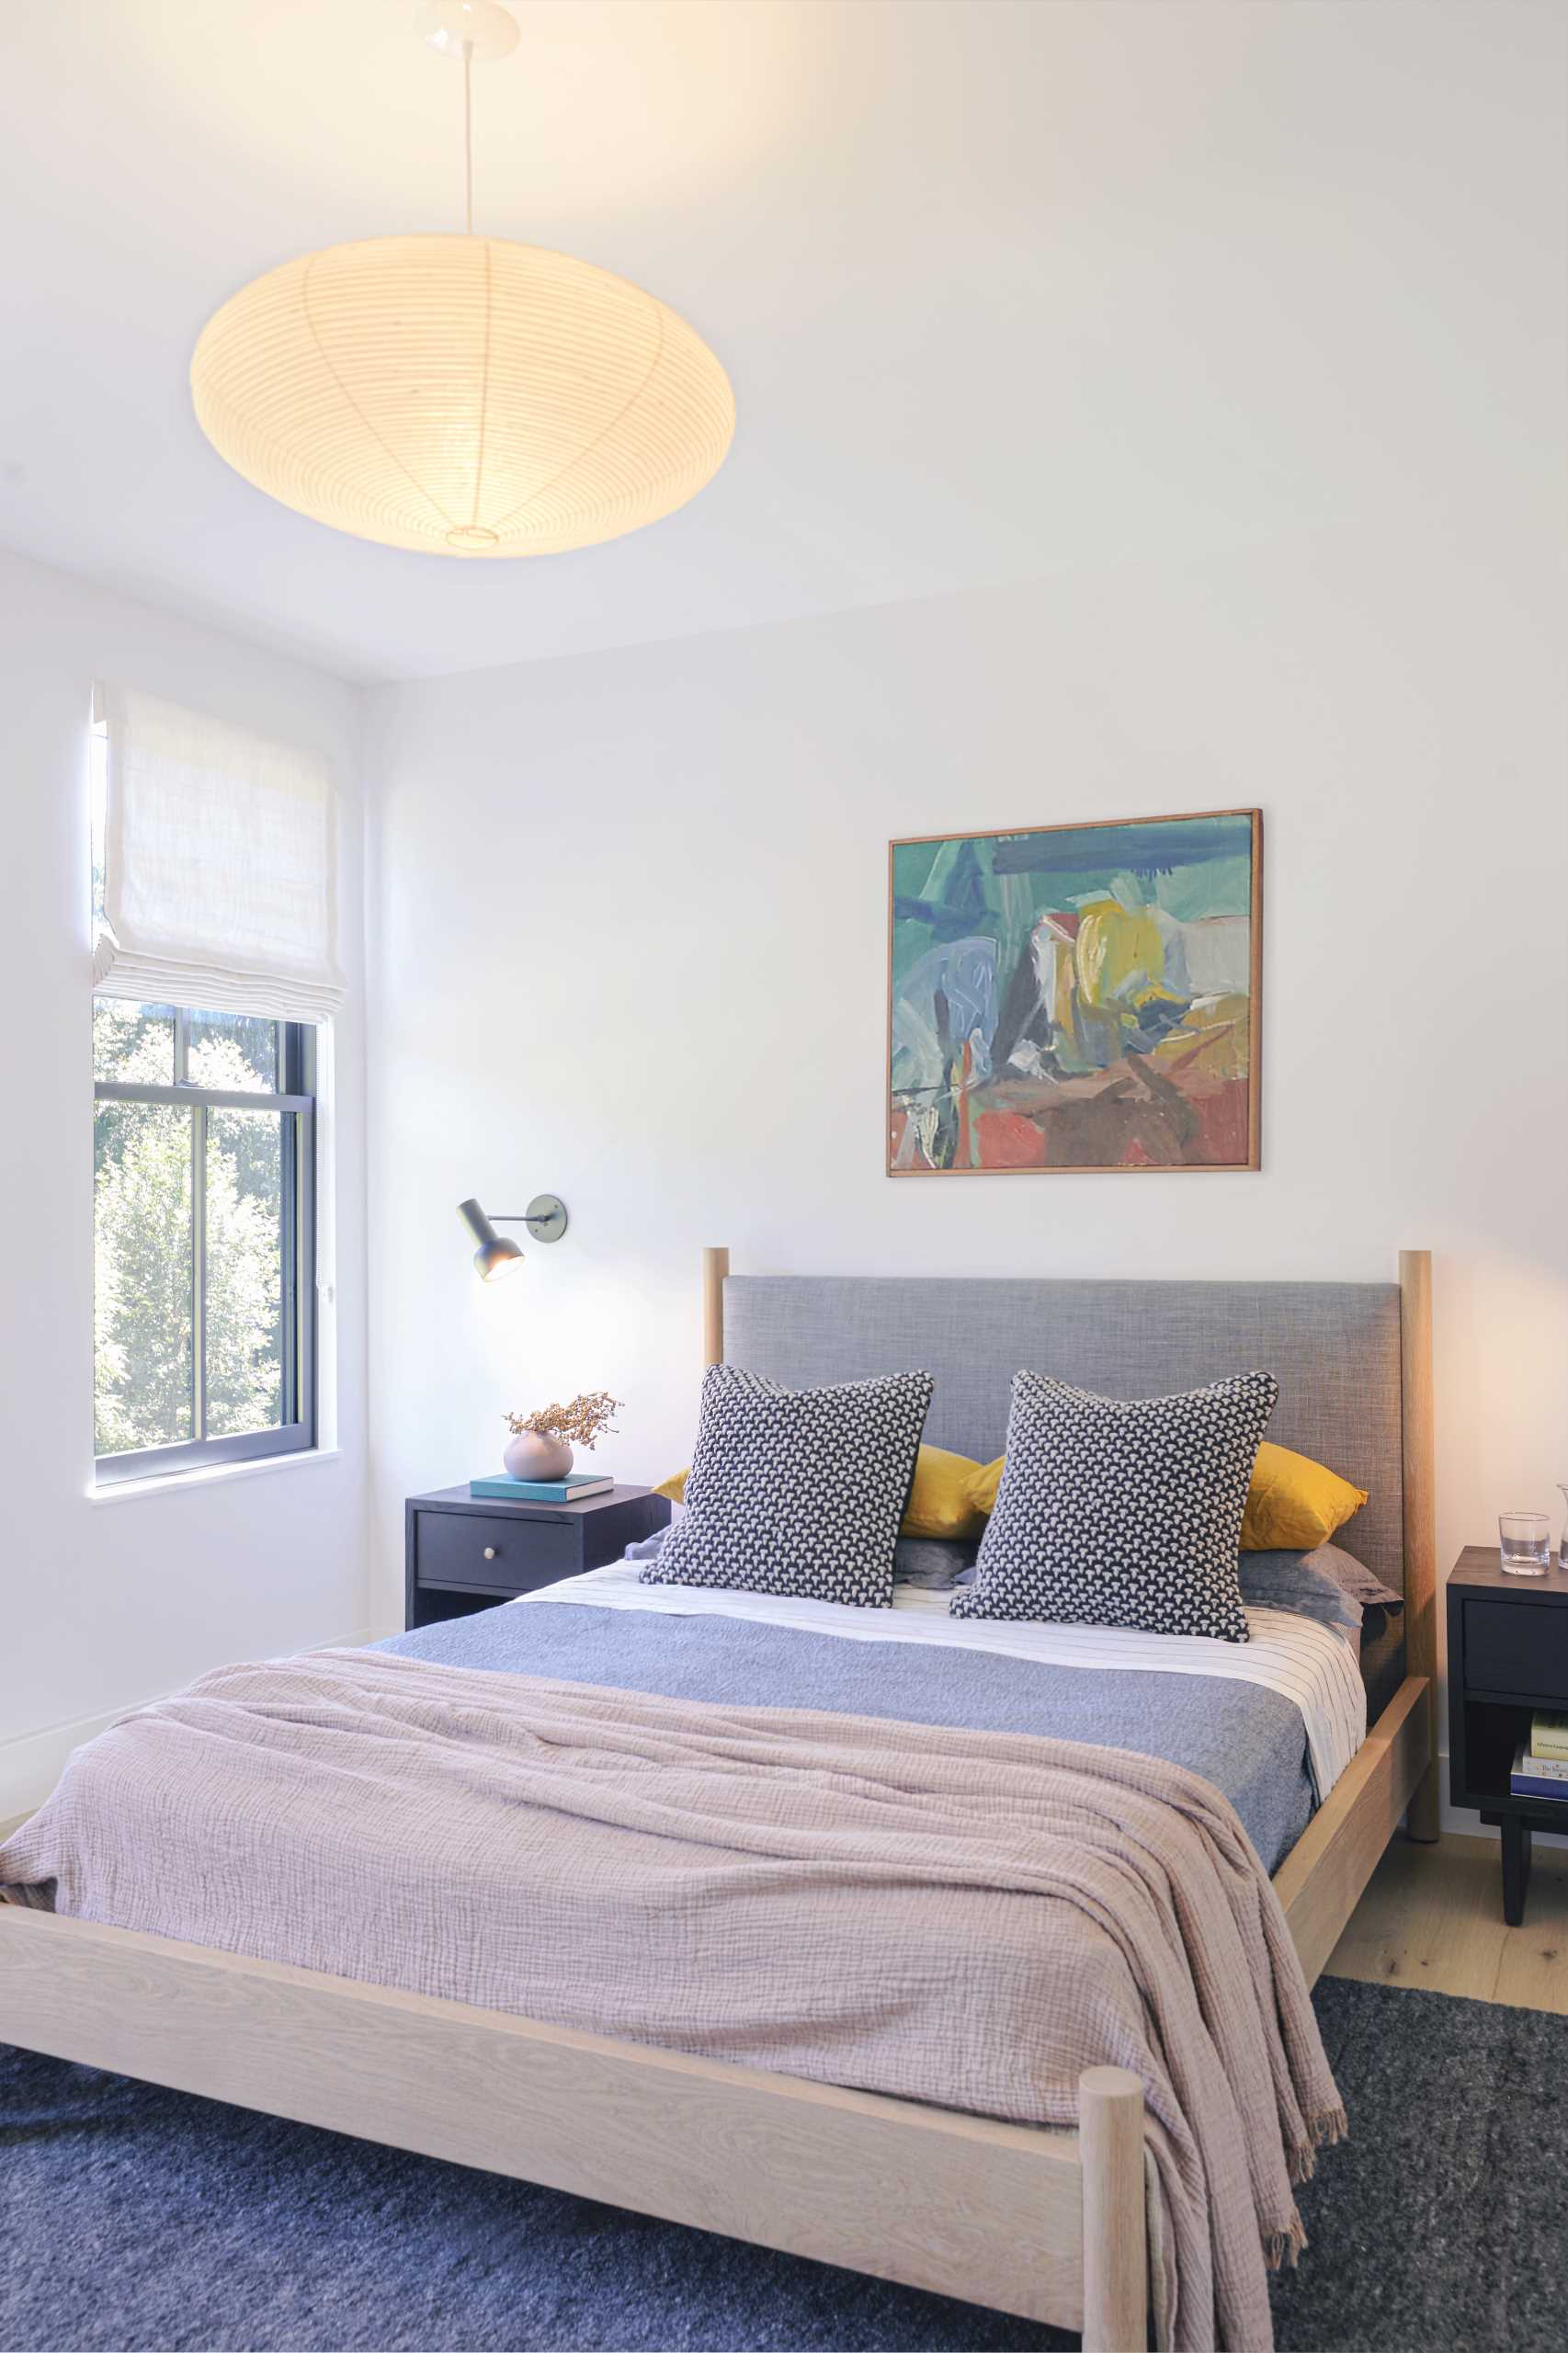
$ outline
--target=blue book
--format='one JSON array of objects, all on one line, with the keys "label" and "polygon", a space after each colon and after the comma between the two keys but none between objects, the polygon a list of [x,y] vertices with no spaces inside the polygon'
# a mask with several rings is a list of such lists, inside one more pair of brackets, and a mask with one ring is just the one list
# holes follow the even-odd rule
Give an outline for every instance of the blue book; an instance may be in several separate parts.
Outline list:
[{"label": "blue book", "polygon": [[504,1474],[470,1480],[470,1495],[474,1499],[494,1499],[540,1503],[563,1503],[610,1491],[615,1484],[614,1478],[596,1473],[568,1473],[562,1480],[543,1482],[521,1481]]},{"label": "blue book", "polygon": [[1568,1803],[1568,1780],[1559,1780],[1533,1774],[1525,1769],[1525,1755],[1522,1749],[1517,1752],[1513,1772],[1510,1776],[1510,1790],[1512,1794]]}]

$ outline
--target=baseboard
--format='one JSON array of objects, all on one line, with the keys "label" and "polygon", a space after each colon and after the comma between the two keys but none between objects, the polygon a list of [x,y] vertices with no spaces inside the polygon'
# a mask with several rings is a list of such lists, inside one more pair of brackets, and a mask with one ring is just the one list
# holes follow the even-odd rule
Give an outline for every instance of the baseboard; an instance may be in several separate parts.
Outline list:
[{"label": "baseboard", "polygon": [[[27,1733],[0,1740],[0,1823],[30,1813],[39,1807],[54,1789],[72,1752],[136,1709],[170,1695],[165,1691],[130,1699],[98,1714],[64,1721]],[[361,1646],[374,1638],[363,1630],[325,1643],[308,1646],[313,1649]]]}]

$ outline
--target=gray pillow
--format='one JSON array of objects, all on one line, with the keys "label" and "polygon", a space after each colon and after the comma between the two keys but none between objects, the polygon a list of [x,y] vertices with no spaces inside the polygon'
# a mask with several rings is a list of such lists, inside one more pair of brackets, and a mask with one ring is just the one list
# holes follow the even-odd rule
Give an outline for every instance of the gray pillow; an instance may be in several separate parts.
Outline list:
[{"label": "gray pillow", "polygon": [[1338,1546],[1325,1543],[1311,1551],[1275,1550],[1243,1552],[1240,1556],[1240,1578],[1243,1599],[1288,1608],[1298,1606],[1298,1597],[1317,1595],[1332,1588],[1363,1607],[1403,1608],[1403,1596],[1389,1587],[1360,1562]]},{"label": "gray pillow", "polygon": [[894,1584],[933,1590],[950,1590],[968,1579],[976,1555],[976,1542],[900,1536],[894,1550]]},{"label": "gray pillow", "polygon": [[[1343,1633],[1358,1648],[1363,1622],[1363,1605],[1329,1574],[1312,1566],[1312,1554],[1294,1552],[1240,1555],[1240,1589],[1244,1604],[1279,1609],[1312,1619]],[[1267,1564],[1260,1573],[1252,1573],[1255,1560]]]},{"label": "gray pillow", "polygon": [[669,1523],[651,1532],[647,1538],[636,1540],[628,1546],[624,1559],[641,1562],[655,1559],[670,1531]]}]

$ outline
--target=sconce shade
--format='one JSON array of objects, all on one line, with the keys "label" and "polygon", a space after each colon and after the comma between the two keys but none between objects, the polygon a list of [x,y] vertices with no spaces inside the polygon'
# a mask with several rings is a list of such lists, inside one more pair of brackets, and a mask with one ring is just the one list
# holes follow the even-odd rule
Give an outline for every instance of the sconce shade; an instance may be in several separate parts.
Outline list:
[{"label": "sconce shade", "polygon": [[497,1237],[494,1242],[476,1251],[473,1257],[476,1268],[484,1281],[495,1281],[523,1263],[524,1254],[516,1243],[506,1237]]},{"label": "sconce shade", "polygon": [[244,286],[209,320],[193,354],[189,379],[199,424],[216,450],[246,480],[285,506],[336,529],[394,548],[468,557],[508,557],[564,551],[608,540],[674,512],[708,483],[726,455],[735,425],[733,391],[720,360],[678,313],[629,281],[577,258],[513,241],[428,233],[355,241],[294,258]]},{"label": "sconce shade", "polygon": [[471,1199],[460,1204],[458,1212],[479,1244],[472,1258],[476,1271],[484,1281],[495,1280],[512,1271],[523,1263],[524,1254],[519,1246],[509,1238],[499,1236],[475,1199]]}]

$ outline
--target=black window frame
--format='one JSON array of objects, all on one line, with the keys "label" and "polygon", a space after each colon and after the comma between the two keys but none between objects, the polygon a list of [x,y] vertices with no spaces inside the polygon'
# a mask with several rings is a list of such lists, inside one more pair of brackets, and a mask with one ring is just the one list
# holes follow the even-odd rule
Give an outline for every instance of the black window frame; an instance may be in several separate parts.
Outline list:
[{"label": "black window frame", "polygon": [[[187,1077],[190,1023],[215,1008],[176,1008],[173,1084],[153,1085],[94,1079],[94,1100],[174,1106],[192,1112],[192,1419],[197,1435],[190,1439],[94,1457],[96,1486],[154,1478],[201,1467],[304,1453],[316,1447],[316,1033],[312,1024],[281,1023],[277,1090],[222,1091],[192,1085]],[[266,1430],[218,1437],[206,1435],[207,1409],[205,1199],[208,1111],[230,1109],[278,1112],[282,1120],[283,1414],[280,1423]]]}]

